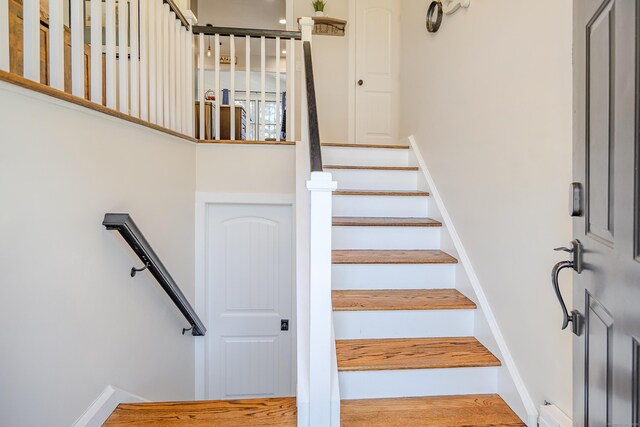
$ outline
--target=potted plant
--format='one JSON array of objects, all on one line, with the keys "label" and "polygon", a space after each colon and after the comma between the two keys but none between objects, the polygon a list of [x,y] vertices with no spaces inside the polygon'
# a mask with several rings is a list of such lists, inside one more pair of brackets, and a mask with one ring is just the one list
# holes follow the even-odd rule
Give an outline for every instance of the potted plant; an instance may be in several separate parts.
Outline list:
[{"label": "potted plant", "polygon": [[312,4],[314,8],[315,14],[315,16],[325,16],[324,11],[325,6],[326,4],[326,0],[312,0]]}]

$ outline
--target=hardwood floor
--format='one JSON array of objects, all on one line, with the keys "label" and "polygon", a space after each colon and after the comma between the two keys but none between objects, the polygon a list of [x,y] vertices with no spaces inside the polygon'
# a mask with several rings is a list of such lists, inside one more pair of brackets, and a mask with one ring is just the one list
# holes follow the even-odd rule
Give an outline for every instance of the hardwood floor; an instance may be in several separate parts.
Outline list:
[{"label": "hardwood floor", "polygon": [[378,196],[383,197],[388,196],[411,197],[425,197],[429,196],[429,192],[419,191],[397,190],[382,191],[380,190],[352,190],[347,189],[343,190],[337,190],[333,192],[333,196]]},{"label": "hardwood floor", "polygon": [[321,146],[326,147],[334,147],[357,148],[375,148],[398,149],[408,149],[411,148],[407,145],[387,145],[365,144],[360,144],[338,143],[322,143]]},{"label": "hardwood floor", "polygon": [[525,425],[509,407],[497,394],[484,395],[446,396],[388,399],[346,400],[341,402],[341,426],[347,427],[463,427],[523,426]]},{"label": "hardwood floor", "polygon": [[458,263],[456,259],[441,250],[334,250],[332,253],[332,260],[333,264],[453,264]]},{"label": "hardwood floor", "polygon": [[428,290],[337,290],[332,292],[333,311],[368,311],[391,310],[442,310],[475,309],[477,305],[455,289],[432,289]]},{"label": "hardwood floor", "polygon": [[397,171],[418,171],[419,169],[418,167],[406,166],[374,166],[340,165],[324,165],[323,167],[324,169],[345,170],[360,170]]},{"label": "hardwood floor", "polygon": [[443,223],[429,218],[402,218],[380,217],[333,217],[333,226],[371,226],[394,227],[441,227]]},{"label": "hardwood floor", "polygon": [[500,366],[501,362],[474,337],[455,337],[451,338],[417,338],[381,339],[337,340],[336,347],[339,371],[358,371],[381,370],[453,368]]},{"label": "hardwood floor", "polygon": [[292,427],[297,425],[296,398],[275,398],[273,399],[254,399],[227,401],[171,402],[161,403],[120,404],[103,426],[110,427],[145,427],[149,426],[162,427],[187,426],[191,427],[218,426],[251,427],[273,426]]}]

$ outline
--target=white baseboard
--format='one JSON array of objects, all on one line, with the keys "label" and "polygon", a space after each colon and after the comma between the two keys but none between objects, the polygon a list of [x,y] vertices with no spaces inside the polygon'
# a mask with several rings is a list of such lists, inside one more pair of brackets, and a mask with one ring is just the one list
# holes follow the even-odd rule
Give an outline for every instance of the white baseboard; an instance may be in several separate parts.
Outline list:
[{"label": "white baseboard", "polygon": [[108,385],[105,389],[83,414],[73,425],[73,427],[101,427],[120,403],[131,403],[148,402],[148,400],[112,386]]},{"label": "white baseboard", "polygon": [[440,213],[443,223],[447,230],[457,252],[459,259],[477,297],[479,308],[483,313],[500,351],[505,366],[506,366],[526,414],[518,414],[528,426],[536,426],[538,414],[534,403],[517,368],[485,294],[467,253],[457,232],[440,195],[430,172],[416,142],[415,138],[412,134],[408,139],[412,150],[429,188],[430,193]]}]

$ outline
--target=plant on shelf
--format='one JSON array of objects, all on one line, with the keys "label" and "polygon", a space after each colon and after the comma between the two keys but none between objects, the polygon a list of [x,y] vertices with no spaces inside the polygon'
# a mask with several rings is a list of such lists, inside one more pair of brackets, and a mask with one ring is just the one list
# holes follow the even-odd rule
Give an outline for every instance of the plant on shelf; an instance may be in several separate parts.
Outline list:
[{"label": "plant on shelf", "polygon": [[312,3],[315,13],[316,16],[324,16],[324,9],[326,4],[326,0],[312,0]]}]

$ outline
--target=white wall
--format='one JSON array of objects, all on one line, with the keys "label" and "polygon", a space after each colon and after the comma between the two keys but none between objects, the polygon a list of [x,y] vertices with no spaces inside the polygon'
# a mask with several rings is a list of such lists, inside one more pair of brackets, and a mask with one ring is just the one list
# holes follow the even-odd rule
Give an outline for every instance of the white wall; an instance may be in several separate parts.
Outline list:
[{"label": "white wall", "polygon": [[286,0],[198,0],[198,25],[205,25],[210,24],[216,26],[228,27],[251,28],[274,29],[283,30],[286,26],[279,24],[279,20],[286,17]]},{"label": "white wall", "polygon": [[[348,78],[347,74],[348,66],[348,41],[350,36],[354,34],[352,23],[347,23],[347,35],[344,37],[313,35],[313,61],[320,132],[322,142],[348,142],[348,115],[347,102]],[[349,0],[328,1],[325,11],[330,17],[347,20]],[[294,17],[313,16],[314,11],[310,0],[294,0]],[[302,64],[303,58],[300,52],[297,57],[297,62]]]},{"label": "white wall", "polygon": [[[546,399],[555,403],[567,413],[571,413],[571,333],[559,330],[561,319],[560,310],[550,284],[550,269],[562,256],[553,252],[552,248],[568,243],[571,237],[571,222],[567,212],[568,185],[571,181],[572,125],[572,80],[571,73],[572,1],[543,0],[535,1],[488,0],[472,1],[470,8],[446,17],[438,34],[427,33],[424,20],[428,3],[421,0],[402,0],[401,130],[406,135],[414,134],[479,277],[520,372],[536,404]],[[571,296],[567,277],[563,277],[564,295]]]},{"label": "white wall", "polygon": [[0,83],[0,192],[2,203],[0,220],[0,325],[0,426],[70,426],[109,384],[152,400],[177,400],[194,398],[194,337],[180,334],[187,323],[148,271],[132,279],[128,269],[141,264],[117,232],[108,231],[101,225],[105,212],[130,212],[189,300],[193,302],[194,272],[195,147],[192,143]]},{"label": "white wall", "polygon": [[244,145],[212,144],[198,146],[196,167],[197,175],[197,182],[196,187],[198,192],[247,193],[264,193],[291,194],[295,193],[295,145]]}]

